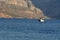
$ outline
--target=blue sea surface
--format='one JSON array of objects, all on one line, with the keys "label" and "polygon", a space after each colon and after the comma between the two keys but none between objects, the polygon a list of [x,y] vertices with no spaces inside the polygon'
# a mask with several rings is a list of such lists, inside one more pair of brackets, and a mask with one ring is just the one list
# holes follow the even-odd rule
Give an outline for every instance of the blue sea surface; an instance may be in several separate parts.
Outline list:
[{"label": "blue sea surface", "polygon": [[60,40],[60,20],[45,20],[45,22],[41,23],[43,22],[40,22],[36,19],[18,19],[12,18],[8,19],[0,18],[0,40]]}]

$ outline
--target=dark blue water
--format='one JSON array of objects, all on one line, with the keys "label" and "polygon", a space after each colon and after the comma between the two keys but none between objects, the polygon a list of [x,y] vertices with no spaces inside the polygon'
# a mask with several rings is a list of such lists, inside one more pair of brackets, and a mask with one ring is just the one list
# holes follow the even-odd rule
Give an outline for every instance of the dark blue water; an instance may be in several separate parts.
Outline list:
[{"label": "dark blue water", "polygon": [[40,22],[36,19],[14,19],[16,18],[12,19],[7,19],[1,18],[0,21],[0,40],[60,40],[60,20],[44,20],[46,21],[42,23]]},{"label": "dark blue water", "polygon": [[60,19],[60,0],[32,0],[36,7],[40,8],[44,13],[46,16],[56,19]]}]

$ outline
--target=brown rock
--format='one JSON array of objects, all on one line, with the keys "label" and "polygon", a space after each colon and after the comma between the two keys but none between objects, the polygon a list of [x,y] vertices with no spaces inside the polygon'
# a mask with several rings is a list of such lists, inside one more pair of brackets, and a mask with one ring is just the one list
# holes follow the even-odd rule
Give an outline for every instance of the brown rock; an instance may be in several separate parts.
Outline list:
[{"label": "brown rock", "polygon": [[0,17],[9,18],[13,18],[11,17],[16,18],[31,18],[29,19],[33,18],[37,19],[44,18],[46,19],[48,17],[45,18],[45,17],[42,11],[34,6],[31,1],[32,0],[5,0],[7,1],[0,2],[0,14],[1,12]]},{"label": "brown rock", "polygon": [[12,18],[12,16],[2,13],[0,13],[0,18]]}]

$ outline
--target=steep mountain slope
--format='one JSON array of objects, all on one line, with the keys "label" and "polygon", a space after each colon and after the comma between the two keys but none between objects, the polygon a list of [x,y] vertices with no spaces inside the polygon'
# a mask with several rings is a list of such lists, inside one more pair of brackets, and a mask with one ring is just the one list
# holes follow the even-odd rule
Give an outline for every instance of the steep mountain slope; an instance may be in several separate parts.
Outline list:
[{"label": "steep mountain slope", "polygon": [[[45,19],[46,18],[47,19],[47,17],[46,16],[44,16],[43,12],[40,9],[37,8],[32,4],[32,2],[29,0],[28,2],[27,0],[23,0],[18,2],[18,1],[14,0],[13,1],[10,0],[10,1],[8,0],[8,1],[0,2],[0,11],[1,13],[6,14],[12,16],[13,18],[36,18],[36,19],[44,18]],[[26,5],[25,7],[24,5]],[[19,3],[19,2],[21,2]],[[25,3],[25,4],[24,3]]]}]

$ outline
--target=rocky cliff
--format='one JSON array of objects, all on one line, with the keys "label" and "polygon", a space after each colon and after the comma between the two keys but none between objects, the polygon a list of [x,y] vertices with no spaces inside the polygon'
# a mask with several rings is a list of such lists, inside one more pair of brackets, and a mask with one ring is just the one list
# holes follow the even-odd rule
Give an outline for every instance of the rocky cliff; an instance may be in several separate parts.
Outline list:
[{"label": "rocky cliff", "polygon": [[32,0],[7,0],[3,1],[0,1],[0,17],[9,18],[36,18],[34,19],[46,18],[46,16],[44,16],[43,12],[39,9],[34,6],[31,1]]}]

